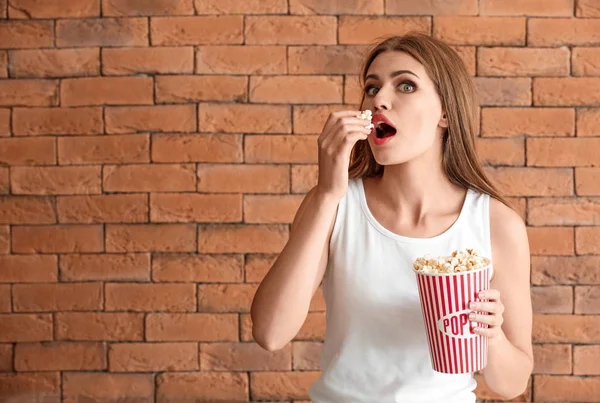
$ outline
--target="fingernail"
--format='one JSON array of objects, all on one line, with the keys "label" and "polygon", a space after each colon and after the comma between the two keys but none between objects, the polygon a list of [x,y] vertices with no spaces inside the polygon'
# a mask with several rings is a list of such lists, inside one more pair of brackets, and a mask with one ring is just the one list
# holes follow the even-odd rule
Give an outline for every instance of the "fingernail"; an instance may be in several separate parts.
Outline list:
[{"label": "fingernail", "polygon": [[479,291],[478,297],[480,298],[484,298],[485,296],[485,292],[481,291],[480,293]]},{"label": "fingernail", "polygon": [[477,308],[477,304],[473,302],[469,304],[469,308],[474,310],[475,309]]},{"label": "fingernail", "polygon": [[471,320],[471,321],[475,319],[475,315],[476,314],[473,313],[469,314],[469,320]]}]

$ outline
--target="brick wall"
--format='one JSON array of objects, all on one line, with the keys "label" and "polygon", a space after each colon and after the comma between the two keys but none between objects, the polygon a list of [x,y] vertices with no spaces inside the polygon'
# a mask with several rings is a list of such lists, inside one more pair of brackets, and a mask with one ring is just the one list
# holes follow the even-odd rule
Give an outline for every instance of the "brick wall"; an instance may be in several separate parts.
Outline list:
[{"label": "brick wall", "polygon": [[[320,292],[315,296],[306,322],[295,340],[281,351],[266,353],[252,343],[249,307],[254,291],[288,237],[289,225],[303,196],[316,182],[316,137],[330,111],[358,107],[358,67],[366,46],[377,36],[422,29],[451,43],[464,59],[480,91],[481,117],[478,147],[492,177],[527,221],[532,251],[532,283],[536,366],[528,391],[518,401],[600,402],[600,226],[600,40],[600,2],[596,0],[456,0],[421,2],[409,0],[330,1],[301,0],[0,0],[0,387],[0,401],[29,402],[46,395],[49,401],[115,402],[114,397],[127,396],[136,402],[237,401],[307,401],[307,389],[319,374],[319,353],[324,334],[324,303]],[[478,398],[497,400],[479,378]]]}]

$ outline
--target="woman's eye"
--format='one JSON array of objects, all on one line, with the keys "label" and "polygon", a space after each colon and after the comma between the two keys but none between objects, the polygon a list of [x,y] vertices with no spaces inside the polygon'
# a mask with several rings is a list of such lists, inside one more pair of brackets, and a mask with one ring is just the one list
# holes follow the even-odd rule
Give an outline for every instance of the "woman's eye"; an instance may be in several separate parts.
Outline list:
[{"label": "woman's eye", "polygon": [[377,87],[369,86],[365,89],[365,92],[367,95],[374,96],[378,91]]},{"label": "woman's eye", "polygon": [[402,83],[399,87],[402,91],[406,92],[410,92],[414,91],[415,86],[409,83]]}]

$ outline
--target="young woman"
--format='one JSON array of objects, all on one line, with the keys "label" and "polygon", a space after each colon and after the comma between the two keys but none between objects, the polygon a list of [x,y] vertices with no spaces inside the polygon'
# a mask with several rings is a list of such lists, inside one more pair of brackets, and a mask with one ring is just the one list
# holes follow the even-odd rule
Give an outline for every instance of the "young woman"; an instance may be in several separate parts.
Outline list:
[{"label": "young woman", "polygon": [[269,351],[281,349],[293,339],[305,320],[312,297],[322,281],[327,312],[326,335],[322,353],[322,374],[308,392],[314,403],[395,402],[475,403],[476,382],[471,374],[444,374],[433,371],[412,263],[418,255],[449,255],[452,251],[472,248],[493,261],[492,285],[483,298],[490,300],[470,307],[487,315],[472,315],[469,320],[490,325],[479,333],[488,338],[488,364],[482,371],[487,386],[505,398],[514,398],[525,391],[533,365],[531,337],[532,319],[529,278],[530,262],[526,227],[518,214],[508,206],[481,169],[473,146],[477,105],[475,87],[459,56],[446,44],[427,35],[414,33],[400,37],[391,37],[374,47],[367,58],[360,77],[365,86],[360,110],[371,110],[375,127],[367,130],[358,110],[331,113],[318,140],[319,150],[318,184],[309,191],[298,210],[286,246],[258,288],[252,304],[253,336],[258,344]]}]

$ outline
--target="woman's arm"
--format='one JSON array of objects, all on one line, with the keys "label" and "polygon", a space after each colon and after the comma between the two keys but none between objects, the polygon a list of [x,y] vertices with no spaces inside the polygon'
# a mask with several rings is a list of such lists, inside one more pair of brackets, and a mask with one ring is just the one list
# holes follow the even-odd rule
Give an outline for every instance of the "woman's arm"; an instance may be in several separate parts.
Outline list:
[{"label": "woman's arm", "polygon": [[492,300],[496,297],[499,301],[498,306],[503,307],[501,328],[489,339],[488,352],[488,364],[482,371],[486,383],[491,390],[508,399],[514,398],[525,392],[533,367],[532,330],[532,309],[530,289],[530,254],[527,234],[524,222],[516,212],[494,199],[490,199],[490,218],[492,245],[492,255],[495,274],[491,282],[492,295],[496,290],[499,294],[488,296]]}]

